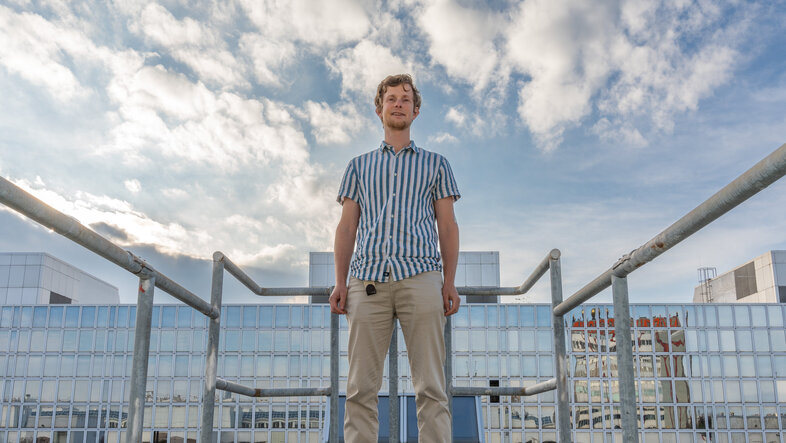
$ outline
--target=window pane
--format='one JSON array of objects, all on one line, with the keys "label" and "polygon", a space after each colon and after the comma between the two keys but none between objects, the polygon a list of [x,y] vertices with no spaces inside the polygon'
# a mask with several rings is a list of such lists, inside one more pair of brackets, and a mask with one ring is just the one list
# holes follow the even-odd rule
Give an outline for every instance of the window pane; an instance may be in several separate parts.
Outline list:
[{"label": "window pane", "polygon": [[225,350],[229,352],[239,351],[240,344],[240,331],[236,330],[230,330],[225,332]]},{"label": "window pane", "polygon": [[717,307],[718,322],[718,326],[723,327],[733,327],[734,323],[732,307],[727,305],[721,305]]},{"label": "window pane", "polygon": [[174,306],[163,306],[161,313],[161,328],[174,328],[175,323],[176,307]]},{"label": "window pane", "polygon": [[551,308],[548,306],[537,306],[537,326],[542,327],[547,327],[551,326]]},{"label": "window pane", "polygon": [[288,307],[284,306],[276,306],[275,311],[275,328],[283,327],[287,327],[289,322],[289,311]]},{"label": "window pane", "polygon": [[246,306],[242,308],[242,324],[244,328],[255,328],[257,323],[257,310],[256,306]]},{"label": "window pane", "polygon": [[269,306],[260,306],[259,323],[259,327],[268,328],[272,327],[272,322],[273,308]]},{"label": "window pane", "polygon": [[783,327],[784,323],[783,322],[783,313],[782,309],[780,305],[772,305],[767,307],[767,309],[769,324],[770,327]]},{"label": "window pane", "polygon": [[458,352],[465,352],[469,351],[469,338],[468,331],[463,330],[453,331],[453,342],[454,350]]},{"label": "window pane", "polygon": [[[128,327],[128,307],[120,306],[117,311],[117,327],[119,328]],[[51,313],[50,315],[50,322],[51,320]]]},{"label": "window pane", "polygon": [[225,308],[225,312],[223,315],[223,320],[227,328],[239,328],[241,324],[241,320],[240,317],[241,311],[239,306],[230,306]]},{"label": "window pane", "polygon": [[78,327],[79,311],[79,307],[67,307],[65,317],[65,327]]},{"label": "window pane", "polygon": [[97,313],[97,321],[96,323],[98,327],[107,327],[108,325],[108,307],[104,306],[105,307],[99,307]]},{"label": "window pane", "polygon": [[166,331],[161,331],[160,336],[160,348],[159,348],[161,352],[173,352],[175,344],[175,331],[169,330],[164,330]]},{"label": "window pane", "polygon": [[33,327],[46,327],[47,308],[45,307],[35,307],[33,317]]},{"label": "window pane", "polygon": [[291,306],[290,309],[291,312],[290,317],[290,326],[295,327],[300,327],[302,324],[302,306]]},{"label": "window pane", "polygon": [[81,330],[79,336],[79,351],[88,352],[93,350],[93,330]]},{"label": "window pane", "polygon": [[180,306],[177,313],[177,328],[187,328],[191,327],[192,323],[192,316],[194,312],[192,308],[188,307]]},{"label": "window pane", "polygon": [[736,324],[737,327],[750,327],[750,319],[747,306],[734,306],[734,312]]},{"label": "window pane", "polygon": [[96,308],[91,306],[87,306],[82,308],[82,318],[81,327],[95,327],[95,318]]},{"label": "window pane", "polygon": [[754,346],[756,351],[762,351],[766,352],[770,350],[769,341],[769,335],[767,330],[761,329],[755,329],[753,332],[753,340]]}]

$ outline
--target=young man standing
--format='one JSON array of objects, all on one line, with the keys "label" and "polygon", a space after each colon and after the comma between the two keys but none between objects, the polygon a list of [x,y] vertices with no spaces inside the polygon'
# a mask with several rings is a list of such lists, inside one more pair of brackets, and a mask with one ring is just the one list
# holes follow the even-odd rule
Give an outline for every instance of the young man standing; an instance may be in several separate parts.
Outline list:
[{"label": "young man standing", "polygon": [[[330,297],[331,312],[347,315],[349,330],[348,352],[349,360],[344,436],[347,443],[369,443],[378,441],[377,400],[382,381],[384,362],[391,338],[395,318],[399,319],[406,344],[415,392],[420,442],[449,442],[451,434],[451,418],[448,406],[444,373],[445,350],[444,335],[445,317],[458,312],[460,300],[454,284],[459,247],[458,226],[454,216],[453,205],[460,195],[449,164],[441,155],[419,148],[410,138],[410,125],[419,114],[421,98],[409,74],[387,76],[380,84],[375,99],[376,111],[384,127],[384,139],[379,148],[355,158],[348,165],[338,193],[338,202],[342,204],[342,214],[336,233],[334,246],[336,286]],[[351,260],[356,239],[355,259]],[[351,277],[347,285],[351,261]]]}]

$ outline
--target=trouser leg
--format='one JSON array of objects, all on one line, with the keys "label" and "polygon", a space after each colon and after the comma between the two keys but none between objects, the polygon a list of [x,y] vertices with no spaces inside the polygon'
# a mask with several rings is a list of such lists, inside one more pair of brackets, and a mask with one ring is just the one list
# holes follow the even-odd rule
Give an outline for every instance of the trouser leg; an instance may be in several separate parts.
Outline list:
[{"label": "trouser leg", "polygon": [[385,357],[389,347],[393,328],[393,308],[388,283],[376,283],[377,294],[370,296],[366,294],[363,282],[353,277],[350,281],[347,303],[347,317],[349,328],[348,353],[349,364],[344,425],[344,435],[346,443],[363,443],[376,442],[378,438],[378,394],[381,386]]},{"label": "trouser leg", "polygon": [[399,319],[406,344],[411,371],[413,386],[415,390],[419,436],[419,442],[430,443],[449,443],[451,436],[451,417],[449,412],[444,371],[445,352],[444,333],[445,319],[441,294],[442,280],[440,272],[426,272],[394,283],[396,313]]}]

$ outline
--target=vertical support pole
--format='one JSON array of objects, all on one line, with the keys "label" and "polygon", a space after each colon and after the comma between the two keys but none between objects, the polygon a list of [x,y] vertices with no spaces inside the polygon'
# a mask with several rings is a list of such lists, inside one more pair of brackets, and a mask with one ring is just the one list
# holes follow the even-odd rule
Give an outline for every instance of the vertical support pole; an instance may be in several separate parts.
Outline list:
[{"label": "vertical support pole", "polygon": [[339,426],[339,422],[338,418],[339,414],[339,319],[338,314],[331,313],[331,338],[330,342],[331,346],[330,361],[330,395],[329,414],[330,418],[329,429],[329,443],[338,443]]},{"label": "vertical support pole", "polygon": [[139,285],[136,318],[135,323],[135,333],[129,402],[128,426],[126,443],[140,443],[142,438],[142,432],[144,412],[144,406],[149,356],[155,277],[141,276]]},{"label": "vertical support pole", "polygon": [[398,387],[399,376],[398,367],[398,336],[397,319],[393,320],[393,330],[389,350],[389,405],[390,409],[389,414],[389,443],[399,443],[400,429],[400,417]]},{"label": "vertical support pole", "polygon": [[557,421],[560,443],[568,443],[572,442],[570,411],[568,377],[567,378],[568,367],[566,347],[566,334],[563,316],[554,314],[554,309],[563,301],[560,254],[559,250],[553,249],[550,254],[549,263],[552,303],[552,323],[555,357],[555,364],[557,387]]},{"label": "vertical support pole", "polygon": [[[200,443],[212,443],[212,439],[216,384],[218,352],[221,316],[214,319],[209,318],[208,339],[205,367],[205,384],[203,392],[202,407],[202,417]],[[211,302],[212,308],[220,313],[221,309],[224,271],[224,262],[214,255],[211,291]]]},{"label": "vertical support pole", "polygon": [[452,441],[453,406],[453,399],[452,390],[453,386],[452,381],[452,375],[453,371],[452,364],[452,315],[446,318],[444,336],[446,353],[445,364],[445,375],[448,406],[451,419],[451,435],[450,441]]},{"label": "vertical support pole", "polygon": [[612,274],[611,278],[614,308],[615,332],[620,395],[620,405],[619,409],[623,434],[623,443],[638,442],[636,393],[635,388],[631,333],[631,319],[629,305],[627,281],[626,277],[618,277]]}]

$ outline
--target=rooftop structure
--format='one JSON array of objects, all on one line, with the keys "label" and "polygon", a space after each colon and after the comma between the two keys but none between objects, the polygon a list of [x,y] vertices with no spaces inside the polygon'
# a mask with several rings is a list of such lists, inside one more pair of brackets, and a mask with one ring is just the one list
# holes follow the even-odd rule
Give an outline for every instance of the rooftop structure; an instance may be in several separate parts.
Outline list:
[{"label": "rooftop structure", "polygon": [[703,302],[728,303],[740,302],[747,303],[786,303],[786,250],[771,250],[740,266],[716,277],[707,279],[694,289],[693,301],[698,303]]},{"label": "rooftop structure", "polygon": [[119,294],[117,288],[63,261],[48,254],[40,253],[0,253],[0,305],[43,304],[119,304]]}]

